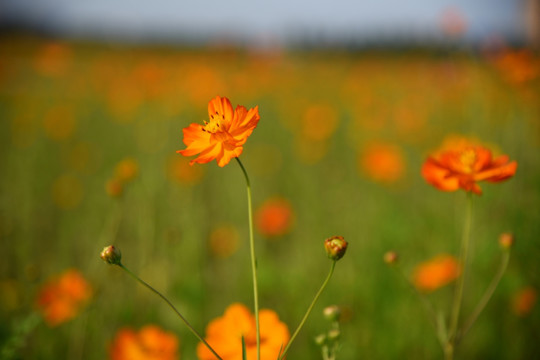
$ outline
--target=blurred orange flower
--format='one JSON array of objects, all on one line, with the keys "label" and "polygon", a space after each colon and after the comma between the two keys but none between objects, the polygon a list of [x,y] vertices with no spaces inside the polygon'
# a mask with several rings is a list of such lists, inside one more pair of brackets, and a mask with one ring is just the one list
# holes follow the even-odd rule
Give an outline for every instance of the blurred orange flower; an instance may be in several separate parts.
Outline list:
[{"label": "blurred orange flower", "polygon": [[272,237],[281,236],[287,233],[292,227],[294,215],[291,204],[287,199],[277,197],[266,200],[256,212],[255,217],[255,224],[260,233],[268,237]]},{"label": "blurred orange flower", "polygon": [[214,229],[210,234],[209,241],[209,246],[212,253],[216,256],[222,258],[226,258],[230,256],[236,252],[238,248],[239,240],[239,235],[237,230],[234,226],[228,225],[224,225]]},{"label": "blurred orange flower", "polygon": [[446,285],[457,278],[461,274],[461,269],[455,257],[450,255],[442,254],[418,265],[413,272],[413,283],[417,289],[421,291],[430,292]]},{"label": "blurred orange flower", "polygon": [[384,143],[373,143],[368,145],[364,148],[360,157],[360,165],[363,171],[374,181],[384,183],[391,183],[395,182],[401,178],[405,171],[405,161],[401,149],[395,145]]},{"label": "blurred orange flower", "polygon": [[137,160],[130,158],[125,158],[116,165],[115,172],[115,178],[123,182],[127,182],[133,180],[137,175],[139,171],[139,166]]},{"label": "blurred orange flower", "polygon": [[75,269],[69,269],[56,278],[45,284],[38,294],[37,301],[37,305],[43,315],[46,322],[49,326],[57,326],[75,317],[88,301],[91,297],[92,291],[91,287],[79,271]]},{"label": "blurred orange flower", "polygon": [[167,176],[170,180],[180,184],[191,185],[195,184],[203,178],[204,174],[204,167],[195,167],[189,166],[189,160],[183,157],[180,157],[172,153],[166,164],[166,172]]},{"label": "blurred orange flower", "polygon": [[190,164],[197,163],[207,163],[215,159],[220,167],[226,166],[232,158],[240,156],[243,150],[242,146],[247,140],[257,125],[259,120],[258,106],[248,110],[243,106],[238,105],[234,111],[229,99],[217,96],[209,102],[208,108],[209,120],[204,126],[199,124],[193,123],[188,127],[183,129],[184,137],[183,141],[187,148],[183,150],[179,150],[176,152],[186,156],[200,155],[196,158],[191,160]]},{"label": "blurred orange flower", "polygon": [[495,64],[507,81],[516,84],[522,84],[533,80],[540,76],[540,63],[532,51],[525,49],[519,50],[507,50],[498,55],[495,59]]},{"label": "blurred orange flower", "polygon": [[122,160],[116,165],[113,177],[108,179],[105,184],[105,189],[108,195],[112,197],[117,197],[121,196],[126,185],[137,177],[139,170],[139,166],[137,160],[129,157]]},{"label": "blurred orange flower", "polygon": [[178,352],[179,344],[177,337],[173,334],[165,331],[154,325],[146,325],[137,332],[129,328],[124,328],[118,331],[110,348],[110,358],[113,360],[173,360],[179,358]]},{"label": "blurred orange flower", "polygon": [[514,296],[512,302],[512,309],[515,314],[519,316],[524,316],[530,313],[534,306],[537,300],[537,291],[533,287],[529,286],[518,291]]},{"label": "blurred orange flower", "polygon": [[[257,358],[255,318],[243,304],[235,303],[227,308],[223,316],[215,319],[207,326],[205,339],[216,352],[221,356],[223,360],[237,360],[242,358],[242,336],[246,345],[246,354],[248,360],[253,360]],[[277,359],[280,352],[286,345],[289,340],[290,336],[287,326],[279,320],[278,316],[274,311],[266,309],[262,309],[259,313],[261,348],[260,346],[261,360],[273,360]],[[215,357],[202,342],[197,345],[197,355],[200,360],[214,360]]]},{"label": "blurred orange flower", "polygon": [[437,154],[429,156],[422,168],[422,174],[426,181],[440,190],[445,191],[454,191],[460,189],[480,195],[483,192],[477,182],[485,180],[492,183],[500,182],[509,178],[515,174],[517,167],[517,161],[509,162],[509,157],[504,155],[493,158],[492,154],[490,150],[470,140],[464,138],[450,139]]}]

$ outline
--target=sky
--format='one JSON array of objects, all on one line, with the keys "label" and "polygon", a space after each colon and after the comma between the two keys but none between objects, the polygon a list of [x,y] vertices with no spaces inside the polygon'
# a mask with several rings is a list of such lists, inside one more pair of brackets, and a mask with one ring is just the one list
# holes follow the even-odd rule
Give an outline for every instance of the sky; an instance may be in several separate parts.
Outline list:
[{"label": "sky", "polygon": [[411,33],[436,34],[441,32],[440,24],[443,13],[451,11],[467,24],[462,37],[470,39],[482,39],[491,36],[520,35],[523,31],[521,16],[523,0],[362,0],[330,0],[324,1],[302,0],[231,0],[227,1],[203,0],[1,0],[0,5],[0,22],[13,22],[23,20],[27,23],[47,27],[61,33],[121,38],[168,37],[206,39],[223,37],[253,41],[269,40],[282,41],[303,35],[312,36],[321,34],[331,39],[349,36],[365,37],[385,35],[400,35]]}]

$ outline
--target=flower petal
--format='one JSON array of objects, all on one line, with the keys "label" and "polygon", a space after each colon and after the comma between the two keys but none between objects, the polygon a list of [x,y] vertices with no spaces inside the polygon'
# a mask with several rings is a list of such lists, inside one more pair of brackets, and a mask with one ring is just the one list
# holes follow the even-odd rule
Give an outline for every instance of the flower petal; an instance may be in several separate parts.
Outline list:
[{"label": "flower petal", "polygon": [[208,109],[208,114],[211,119],[216,113],[223,116],[226,123],[230,123],[233,118],[233,108],[231,104],[229,99],[225,97],[221,98],[220,96],[217,96],[209,102]]}]

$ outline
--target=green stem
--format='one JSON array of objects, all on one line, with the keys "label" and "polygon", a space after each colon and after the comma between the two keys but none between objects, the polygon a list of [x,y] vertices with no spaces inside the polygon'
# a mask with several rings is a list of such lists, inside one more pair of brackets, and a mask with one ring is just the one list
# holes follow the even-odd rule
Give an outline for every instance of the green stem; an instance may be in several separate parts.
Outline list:
[{"label": "green stem", "polygon": [[400,268],[398,264],[392,266],[399,274],[412,291],[419,299],[423,306],[430,321],[430,322],[434,329],[441,345],[444,345],[446,341],[446,338],[443,331],[444,327],[442,327],[432,304],[426,296],[418,291],[418,289],[411,283],[407,277]]},{"label": "green stem", "polygon": [[471,315],[465,323],[457,341],[461,338],[467,333],[487,304],[492,296],[506,270],[509,261],[510,255],[510,250],[504,250],[504,251],[498,271],[489,286],[475,309]]},{"label": "green stem", "polygon": [[278,360],[282,360],[285,356],[289,348],[293,342],[306,321],[314,306],[316,302],[327,285],[334,271],[336,260],[333,260],[330,270],[326,278],[318,292],[316,294],[312,302],[308,308],[306,313],[297,328],[293,334],[291,338]]},{"label": "green stem", "polygon": [[257,265],[255,253],[254,237],[253,224],[252,205],[251,188],[249,177],[242,163],[238,157],[234,159],[236,159],[244,175],[246,182],[247,189],[248,207],[249,232],[250,248],[250,252],[252,273],[254,304],[254,308],[256,327],[257,360],[261,359],[260,358],[260,335],[259,312],[258,296],[257,275]]},{"label": "green stem", "polygon": [[117,264],[124,270],[132,277],[140,283],[156,294],[164,300],[169,306],[178,316],[195,336],[215,355],[217,359],[222,360],[222,359],[216,352],[204,339],[189,323],[176,308],[167,298],[158,291],[137,276],[128,269],[122,264]]},{"label": "green stem", "polygon": [[453,354],[460,313],[462,302],[464,286],[466,276],[467,264],[470,241],[470,236],[472,220],[472,192],[467,192],[467,201],[464,226],[463,230],[461,247],[460,252],[461,275],[458,279],[456,287],[456,290],[453,302],[449,336],[449,343],[447,346]]}]

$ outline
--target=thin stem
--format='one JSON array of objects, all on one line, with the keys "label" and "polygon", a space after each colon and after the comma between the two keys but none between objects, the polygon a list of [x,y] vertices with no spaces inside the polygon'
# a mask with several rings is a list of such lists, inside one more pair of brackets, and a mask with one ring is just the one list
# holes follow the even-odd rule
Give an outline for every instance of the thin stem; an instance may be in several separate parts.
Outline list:
[{"label": "thin stem", "polygon": [[446,338],[442,330],[444,328],[440,323],[436,313],[432,304],[426,296],[418,291],[418,290],[409,280],[398,265],[391,266],[395,269],[412,291],[419,299],[423,306],[430,321],[430,322],[434,329],[441,344],[444,345],[446,341]]},{"label": "thin stem", "polygon": [[218,360],[223,360],[216,352],[204,339],[189,323],[183,316],[169,300],[163,295],[158,291],[137,276],[128,269],[122,264],[118,264],[121,268],[127,272],[133,278],[153,292],[163,299],[169,306],[178,316],[195,336],[215,355]]},{"label": "thin stem", "polygon": [[279,360],[284,358],[289,348],[293,342],[306,321],[314,306],[316,302],[327,285],[334,271],[336,260],[333,260],[330,270],[328,274],[321,287],[316,294],[312,302],[308,308],[303,318],[295,331],[292,336],[290,340],[279,358]]},{"label": "thin stem", "polygon": [[466,275],[468,254],[469,250],[472,219],[472,192],[467,192],[467,201],[464,226],[463,230],[461,247],[460,252],[461,275],[458,279],[456,287],[456,290],[453,302],[449,336],[449,347],[453,353],[455,342],[456,334],[458,326],[459,318],[462,302],[464,286]]},{"label": "thin stem", "polygon": [[248,207],[249,233],[251,263],[253,284],[254,306],[254,310],[256,326],[257,360],[261,359],[260,358],[260,335],[259,312],[258,296],[257,275],[257,265],[255,253],[254,237],[253,224],[252,205],[251,188],[249,177],[242,163],[238,157],[234,158],[236,159],[244,175],[246,182],[247,189]]},{"label": "thin stem", "polygon": [[487,304],[492,296],[506,270],[509,261],[510,255],[510,250],[504,250],[504,251],[498,271],[489,286],[475,309],[471,315],[465,323],[457,341],[461,338],[467,333]]}]

